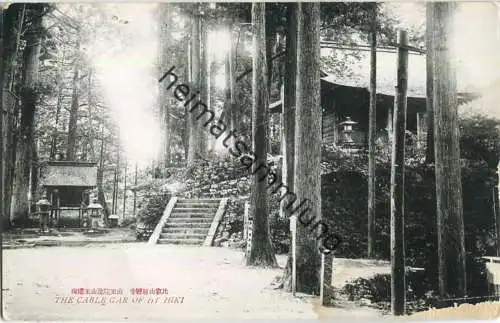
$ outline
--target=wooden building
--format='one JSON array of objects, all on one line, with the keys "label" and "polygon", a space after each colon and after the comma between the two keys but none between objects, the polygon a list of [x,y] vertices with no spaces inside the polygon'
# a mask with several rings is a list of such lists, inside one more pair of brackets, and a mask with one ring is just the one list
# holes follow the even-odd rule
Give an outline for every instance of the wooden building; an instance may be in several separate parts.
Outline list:
[{"label": "wooden building", "polygon": [[53,223],[57,226],[74,226],[81,227],[86,206],[89,204],[89,193],[97,187],[97,164],[88,162],[60,161],[51,161],[41,168],[41,185],[47,193],[47,196],[52,205],[51,216]]},{"label": "wooden building", "polygon": [[[369,61],[369,51],[360,54],[360,60],[349,68],[352,73],[345,77],[336,76],[321,71],[321,107],[323,112],[322,129],[324,143],[339,143],[342,129],[338,126],[349,117],[357,123],[351,136],[359,146],[367,145],[368,135],[370,60]],[[392,130],[392,120],[394,104],[395,87],[397,83],[397,52],[388,50],[379,50],[377,54],[377,102],[376,111],[377,137],[386,138]],[[415,134],[419,140],[425,140],[427,124],[426,117],[426,73],[425,56],[417,53],[410,53],[409,58],[407,105],[407,130]],[[463,82],[458,81],[458,91],[459,105],[478,97],[474,91]],[[270,113],[282,113],[281,100],[270,105]]]}]

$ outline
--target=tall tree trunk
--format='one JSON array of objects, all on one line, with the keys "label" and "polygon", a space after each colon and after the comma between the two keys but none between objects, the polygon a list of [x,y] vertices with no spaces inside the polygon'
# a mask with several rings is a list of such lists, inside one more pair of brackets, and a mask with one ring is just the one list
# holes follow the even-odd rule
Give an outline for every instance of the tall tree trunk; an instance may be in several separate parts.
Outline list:
[{"label": "tall tree trunk", "polygon": [[[93,70],[90,66],[88,69],[87,88],[87,104],[88,116],[88,120],[92,120],[93,112],[92,105],[93,107],[92,88],[92,84]],[[92,131],[88,129],[86,136],[85,142],[82,148],[82,155],[81,159],[85,161],[89,159],[88,154],[93,151],[92,146]]]},{"label": "tall tree trunk", "polygon": [[434,4],[434,11],[433,20],[435,24],[435,44],[440,44],[440,48],[435,48],[433,89],[435,152],[437,217],[439,274],[439,290],[441,297],[465,297],[466,291],[465,254],[462,191],[457,109],[458,105],[456,91],[456,72],[451,47],[452,20],[455,7],[454,3],[439,2]]},{"label": "tall tree trunk", "polygon": [[57,150],[58,132],[59,120],[62,106],[64,85],[63,78],[63,74],[62,72],[65,59],[65,46],[63,45],[62,52],[62,57],[59,58],[57,76],[57,84],[58,90],[56,107],[56,111],[54,129],[52,136],[51,146],[50,153],[50,158],[51,160],[55,159],[56,154]]},{"label": "tall tree trunk", "polygon": [[[205,104],[210,108],[210,62],[208,48],[208,22],[205,18],[201,20],[200,51],[201,60],[200,65],[200,95],[201,101]],[[208,135],[205,129],[202,125],[205,120],[200,118],[197,123],[199,146],[200,144],[199,151],[200,155],[204,156],[207,151],[207,143]]]},{"label": "tall tree trunk", "polygon": [[374,253],[375,235],[375,221],[376,211],[375,207],[376,199],[376,164],[375,153],[376,125],[376,77],[377,55],[377,42],[376,38],[377,32],[377,3],[373,3],[373,7],[371,20],[370,41],[371,52],[370,71],[370,96],[369,119],[369,137],[368,184],[368,250],[367,254],[368,258],[372,258],[376,255]]},{"label": "tall tree trunk", "polygon": [[[184,157],[187,163],[189,163],[189,152],[191,129],[191,119],[189,113],[189,109],[187,105],[184,105],[184,129],[182,141],[184,146]],[[192,53],[190,40],[187,44],[187,63],[185,68],[186,70],[185,76],[186,74],[188,79],[188,83],[191,87],[192,83],[192,72],[191,74],[192,66]]]},{"label": "tall tree trunk", "polygon": [[[274,23],[270,19],[266,19],[265,34],[266,32],[266,41],[265,45],[266,49],[266,59],[268,75],[267,85],[267,89],[269,97],[270,97],[272,93],[273,75],[274,75],[273,71],[273,62],[272,57],[274,56],[277,37],[276,29]],[[267,134],[266,137],[267,151],[271,154],[271,128],[270,115],[268,112],[265,121]]]},{"label": "tall tree trunk", "polygon": [[120,151],[118,146],[117,149],[117,159],[115,169],[113,185],[112,207],[112,211],[110,211],[114,214],[117,214],[118,194],[118,185],[119,177],[120,157]]},{"label": "tall tree trunk", "polygon": [[433,12],[435,4],[434,2],[426,2],[426,32],[425,36],[426,44],[426,88],[427,124],[426,147],[426,163],[430,164],[434,162],[435,158],[434,143],[434,118],[433,95],[433,56],[435,51],[433,45],[433,40],[434,36],[433,34],[435,27],[435,23],[433,20]]},{"label": "tall tree trunk", "polygon": [[[283,130],[283,155],[282,182],[288,187],[290,192],[294,192],[294,169],[295,147],[295,130],[296,98],[297,58],[297,3],[288,3],[287,7],[286,46],[284,88],[284,93],[282,110]],[[290,248],[287,264],[285,268],[283,282],[285,290],[291,292],[292,286],[292,248]],[[283,217],[289,219],[291,215],[291,210],[285,206],[291,202],[288,196],[280,203],[280,210]]]},{"label": "tall tree trunk", "polygon": [[76,156],[77,134],[78,110],[79,106],[79,80],[80,58],[80,43],[79,36],[77,36],[76,51],[73,75],[72,88],[72,96],[68,129],[67,150],[66,155],[66,159],[71,161],[75,160]]},{"label": "tall tree trunk", "polygon": [[[168,95],[167,91],[163,88],[162,84],[159,84],[159,108],[160,122],[162,129],[162,146],[160,152],[160,156],[159,160],[162,165],[166,166],[170,161],[170,123]],[[160,41],[159,56],[159,67],[160,73],[164,72],[164,68],[171,65],[169,61],[170,36],[171,22],[170,7],[168,3],[162,3],[160,8],[161,12],[160,19],[159,37]]]},{"label": "tall tree trunk", "polygon": [[[320,255],[316,237],[308,226],[313,221],[321,221],[321,180],[320,171],[322,135],[320,126],[322,118],[320,87],[320,76],[319,72],[320,66],[320,3],[299,3],[298,17],[297,62],[296,114],[295,133],[294,187],[297,200],[306,203],[306,209],[299,214],[296,236],[297,245],[296,252],[297,292],[319,295],[320,281]],[[304,220],[304,215],[308,213],[307,221]]]},{"label": "tall tree trunk", "polygon": [[170,126],[170,109],[168,101],[164,107],[163,114],[163,119],[164,127],[163,131],[164,135],[164,141],[163,146],[164,148],[163,163],[165,167],[169,165],[171,161],[171,134],[172,130]]},{"label": "tall tree trunk", "polygon": [[267,72],[265,46],[265,3],[252,3],[252,9],[253,37],[253,60],[252,99],[252,130],[253,150],[256,157],[253,166],[254,175],[250,203],[250,215],[253,219],[253,239],[250,251],[246,260],[246,265],[269,266],[277,266],[276,258],[271,244],[268,217],[269,215],[267,193],[267,179],[262,179],[262,175],[257,169],[263,165],[267,167],[267,155],[266,136],[267,134],[265,122],[268,111],[269,99],[267,91]]},{"label": "tall tree trunk", "polygon": [[[230,59],[229,63],[230,67],[230,72],[229,85],[231,90],[231,94],[230,98],[231,102],[229,120],[229,124],[231,125],[231,129],[240,129],[241,113],[240,106],[237,102],[237,96],[238,90],[237,83],[235,79],[237,72],[237,68],[236,64],[237,60],[237,43],[234,38],[234,34],[231,28],[229,29],[230,35],[230,52],[227,54],[230,55]],[[236,137],[241,137],[242,134],[237,134]]]},{"label": "tall tree trunk", "polygon": [[[133,199],[134,197],[133,204],[133,217],[137,216],[136,215],[136,209],[137,195],[137,191],[138,190],[134,189],[133,194]],[[137,186],[137,182],[138,178],[137,179],[138,171],[138,166],[136,162],[135,166],[134,183],[134,188],[138,187]]]},{"label": "tall tree trunk", "polygon": [[39,145],[34,141],[33,140],[32,153],[33,151],[32,159],[32,163],[30,171],[29,196],[29,201],[28,208],[30,214],[32,211],[31,205],[35,197],[36,191],[38,184],[38,172],[39,166],[38,153]]},{"label": "tall tree trunk", "polygon": [[125,216],[126,207],[127,189],[127,167],[128,165],[126,161],[125,162],[124,168],[125,166],[124,173],[124,183],[123,200],[122,217],[124,220]]},{"label": "tall tree trunk", "polygon": [[[234,45],[233,34],[231,31],[232,25],[231,21],[226,27],[229,32],[229,45],[230,50],[227,54],[224,62],[225,72],[225,97],[223,110],[224,120],[227,125],[229,129],[236,129],[235,118],[234,120],[235,115],[234,84],[235,86],[234,77]],[[232,136],[228,141],[228,146],[233,147],[235,143]],[[227,155],[230,154],[228,150],[224,148],[223,153]]]},{"label": "tall tree trunk", "polygon": [[16,60],[18,55],[21,32],[24,22],[26,4],[19,4],[13,3],[3,13],[4,21],[2,25],[5,35],[2,59],[4,63],[3,80],[4,82],[2,88],[10,92],[2,98],[3,111],[6,117],[4,120],[4,131],[1,136],[5,139],[3,147],[6,156],[2,160],[4,173],[3,180],[4,185],[3,200],[4,204],[1,210],[3,217],[5,228],[10,225],[10,214],[16,151],[16,138],[15,134],[16,114],[18,103],[18,99],[12,94],[14,82],[18,70]]},{"label": "tall tree trunk", "polygon": [[101,140],[100,157],[100,159],[98,171],[97,176],[98,202],[102,205],[104,214],[104,220],[107,226],[109,217],[110,213],[109,208],[107,204],[103,187],[104,167],[104,146],[105,148],[104,139],[103,137]]},{"label": "tall tree trunk", "polygon": [[391,177],[391,217],[390,221],[391,233],[391,307],[393,315],[404,315],[406,298],[405,269],[404,226],[404,184],[406,121],[408,73],[408,50],[403,48],[403,46],[408,46],[408,43],[406,31],[399,31],[399,38],[398,60],[397,75],[397,88],[394,116],[394,134],[392,142]]},{"label": "tall tree trunk", "polygon": [[[201,56],[200,49],[200,18],[198,14],[193,17],[193,21],[191,39],[191,88],[196,91],[200,89],[200,60]],[[196,113],[192,113],[188,111],[187,116],[189,120],[188,124],[189,128],[189,136],[188,159],[187,161],[188,165],[192,165],[199,157],[201,149],[199,134],[200,134],[199,127],[203,122],[196,122]],[[189,111],[193,107],[195,103],[191,102]]]},{"label": "tall tree trunk", "polygon": [[0,96],[0,102],[2,102],[0,113],[0,221],[0,228],[4,229],[3,228],[4,224],[4,213],[3,215],[4,207],[4,201],[5,197],[4,192],[4,127],[4,114],[7,110],[4,110],[4,95],[3,97],[4,89],[4,25],[4,10],[2,7],[0,14],[0,57],[2,57],[0,64],[0,87],[1,91]]},{"label": "tall tree trunk", "polygon": [[15,223],[20,223],[27,218],[29,207],[28,195],[30,183],[30,172],[32,164],[34,141],[34,118],[37,100],[37,87],[41,41],[42,16],[45,5],[41,4],[32,4],[28,6],[32,12],[31,16],[32,22],[26,34],[26,47],[23,54],[23,69],[21,95],[21,110],[20,137],[17,143],[16,157],[11,208],[11,220]]}]

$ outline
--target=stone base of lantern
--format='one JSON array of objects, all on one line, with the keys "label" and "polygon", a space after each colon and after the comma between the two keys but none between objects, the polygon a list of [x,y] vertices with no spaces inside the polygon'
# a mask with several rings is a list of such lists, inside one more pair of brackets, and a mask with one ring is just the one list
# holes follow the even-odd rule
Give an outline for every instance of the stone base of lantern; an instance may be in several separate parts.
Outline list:
[{"label": "stone base of lantern", "polygon": [[48,231],[49,227],[49,214],[47,213],[40,213],[39,217],[40,225],[40,229],[43,231]]}]

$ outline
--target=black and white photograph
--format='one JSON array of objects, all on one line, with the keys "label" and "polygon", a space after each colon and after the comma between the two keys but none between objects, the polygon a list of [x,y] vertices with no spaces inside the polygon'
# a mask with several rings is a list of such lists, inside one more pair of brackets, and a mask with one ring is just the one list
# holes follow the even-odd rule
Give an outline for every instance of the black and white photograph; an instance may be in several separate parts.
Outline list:
[{"label": "black and white photograph", "polygon": [[1,19],[0,199],[2,319],[8,321],[161,321],[187,319],[325,320],[381,320],[498,319],[500,309],[500,2],[100,2],[2,2]]}]

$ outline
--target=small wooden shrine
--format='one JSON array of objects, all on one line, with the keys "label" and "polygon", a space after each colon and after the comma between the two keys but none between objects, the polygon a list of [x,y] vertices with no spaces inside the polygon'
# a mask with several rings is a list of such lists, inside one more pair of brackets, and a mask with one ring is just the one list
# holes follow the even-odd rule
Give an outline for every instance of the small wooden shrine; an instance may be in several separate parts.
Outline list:
[{"label": "small wooden shrine", "polygon": [[46,192],[51,205],[51,213],[50,217],[54,226],[60,226],[83,227],[86,216],[85,212],[90,202],[89,194],[97,188],[97,164],[89,162],[63,161],[51,161],[42,167],[41,172],[41,184]]}]

